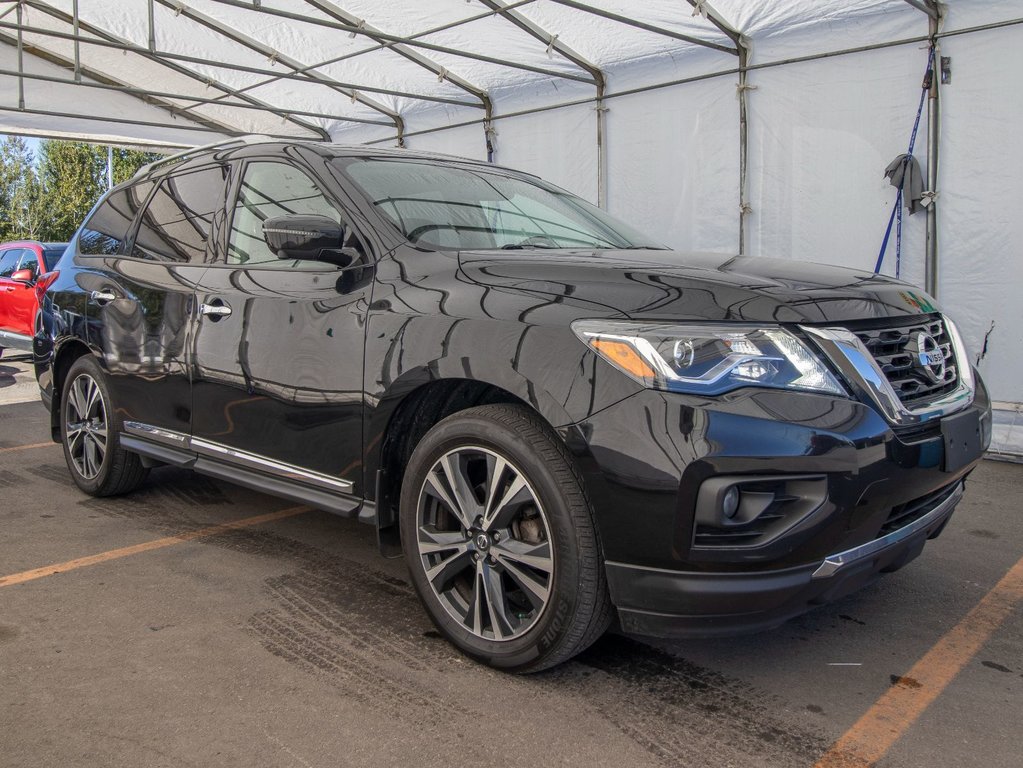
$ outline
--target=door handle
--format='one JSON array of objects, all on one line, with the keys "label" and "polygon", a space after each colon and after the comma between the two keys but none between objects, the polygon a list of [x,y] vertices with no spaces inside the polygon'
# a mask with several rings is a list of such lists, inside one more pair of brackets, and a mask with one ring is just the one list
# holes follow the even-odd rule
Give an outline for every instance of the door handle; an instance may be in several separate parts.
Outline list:
[{"label": "door handle", "polygon": [[101,291],[95,291],[95,290],[90,293],[90,299],[102,305],[113,301],[117,298],[115,294],[111,292]]},{"label": "door handle", "polygon": [[205,316],[211,316],[211,320],[219,320],[220,318],[230,316],[233,310],[229,305],[222,303],[215,303],[207,304],[202,302],[199,306],[199,314]]}]

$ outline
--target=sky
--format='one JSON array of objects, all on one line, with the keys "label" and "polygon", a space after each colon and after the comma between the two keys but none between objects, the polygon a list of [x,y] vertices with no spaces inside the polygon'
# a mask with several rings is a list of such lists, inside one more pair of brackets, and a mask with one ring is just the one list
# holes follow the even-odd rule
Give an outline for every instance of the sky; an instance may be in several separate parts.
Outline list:
[{"label": "sky", "polygon": [[[40,140],[36,138],[24,136],[23,138],[31,151],[36,161],[38,160],[40,144]],[[7,138],[7,134],[0,134],[0,142]]]}]

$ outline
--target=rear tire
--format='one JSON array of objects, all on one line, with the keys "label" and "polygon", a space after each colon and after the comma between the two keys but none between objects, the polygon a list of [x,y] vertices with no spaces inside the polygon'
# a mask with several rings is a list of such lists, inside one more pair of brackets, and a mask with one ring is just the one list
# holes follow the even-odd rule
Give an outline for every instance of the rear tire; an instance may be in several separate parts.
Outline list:
[{"label": "rear tire", "polygon": [[137,454],[127,452],[120,447],[119,440],[120,421],[101,367],[93,357],[86,355],[74,361],[66,377],[60,401],[60,429],[65,458],[73,480],[79,488],[90,495],[99,497],[119,495],[131,492],[143,482],[148,472]]},{"label": "rear tire", "polygon": [[612,617],[603,562],[588,500],[571,456],[552,429],[528,408],[515,405],[500,404],[476,407],[454,414],[435,425],[414,449],[403,480],[400,505],[401,539],[414,585],[437,629],[466,655],[493,667],[515,673],[535,672],[557,665],[585,649],[605,632]]}]

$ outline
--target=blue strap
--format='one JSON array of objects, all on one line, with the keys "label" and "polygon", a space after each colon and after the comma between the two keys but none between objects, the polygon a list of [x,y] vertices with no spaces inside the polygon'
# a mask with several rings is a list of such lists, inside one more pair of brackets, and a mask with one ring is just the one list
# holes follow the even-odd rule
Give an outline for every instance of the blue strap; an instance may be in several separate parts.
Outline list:
[{"label": "blue strap", "polygon": [[879,273],[890,237],[895,219],[901,205],[902,197],[902,188],[900,184],[897,192],[897,196],[885,232],[874,270],[875,274]]},{"label": "blue strap", "polygon": [[900,276],[901,264],[902,223],[903,221],[902,206],[907,167],[911,161],[922,115],[923,106],[934,75],[934,65],[935,47],[932,42],[929,51],[928,60],[917,110],[907,153],[901,166],[902,177],[898,186],[896,199],[883,239],[874,270],[875,274],[879,273],[883,263],[892,230],[893,224],[897,222],[896,235],[896,277]]}]

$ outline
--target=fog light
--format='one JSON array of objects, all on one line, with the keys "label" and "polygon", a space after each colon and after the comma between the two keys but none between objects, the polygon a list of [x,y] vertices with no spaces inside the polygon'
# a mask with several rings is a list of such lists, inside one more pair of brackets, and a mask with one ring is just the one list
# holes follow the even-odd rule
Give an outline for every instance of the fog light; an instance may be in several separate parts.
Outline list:
[{"label": "fog light", "polygon": [[725,518],[729,520],[733,519],[738,512],[740,500],[740,493],[737,487],[733,485],[728,488],[722,499],[722,512]]}]

